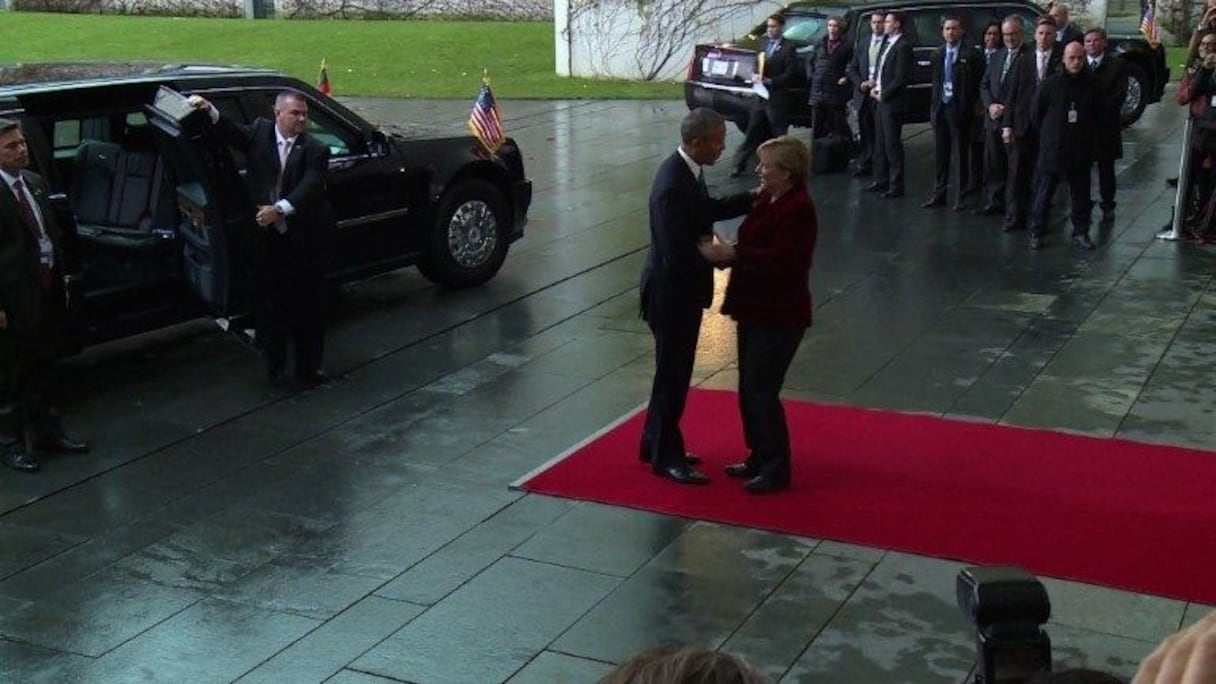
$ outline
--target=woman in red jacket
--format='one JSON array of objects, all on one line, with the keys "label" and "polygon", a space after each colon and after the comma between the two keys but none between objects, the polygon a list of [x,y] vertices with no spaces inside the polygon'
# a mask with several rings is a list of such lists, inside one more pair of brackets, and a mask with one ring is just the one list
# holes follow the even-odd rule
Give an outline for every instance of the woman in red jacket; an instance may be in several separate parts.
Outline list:
[{"label": "woman in red jacket", "polygon": [[788,427],[779,395],[787,371],[813,315],[809,279],[818,226],[816,211],[806,186],[811,157],[805,144],[795,138],[783,135],[758,147],[760,189],[751,210],[739,229],[737,244],[723,249],[732,269],[722,311],[737,321],[739,399],[746,444],[750,451],[746,461],[725,467],[727,476],[747,479],[745,490],[759,494],[785,490],[790,484],[790,451]]}]

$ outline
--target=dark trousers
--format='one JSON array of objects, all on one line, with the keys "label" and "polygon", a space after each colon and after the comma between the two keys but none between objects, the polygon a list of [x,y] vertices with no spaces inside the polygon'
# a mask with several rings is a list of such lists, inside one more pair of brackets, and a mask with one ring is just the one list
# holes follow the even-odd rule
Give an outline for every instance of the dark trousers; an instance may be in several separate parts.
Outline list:
[{"label": "dark trousers", "polygon": [[752,156],[760,145],[770,139],[787,133],[789,128],[788,113],[783,109],[767,106],[764,101],[760,100],[751,111],[743,142],[735,153],[735,168],[746,168]]},{"label": "dark trousers", "polygon": [[844,107],[823,103],[813,106],[812,123],[812,139],[823,138],[833,134],[845,138],[851,142],[852,134]]},{"label": "dark trousers", "polygon": [[56,383],[55,371],[58,349],[56,344],[61,320],[61,309],[51,304],[62,300],[63,294],[57,279],[51,289],[43,293],[42,315],[35,331],[23,330],[19,332],[11,329],[0,331],[0,449],[17,448],[29,452],[35,451],[42,442],[62,436],[64,432],[60,417],[53,404],[53,390]]},{"label": "dark trousers", "polygon": [[958,163],[958,183],[955,198],[960,201],[970,184],[970,115],[960,116],[956,106],[957,99],[948,104],[941,104],[933,122],[933,129],[935,145],[935,178],[934,195],[944,198],[948,195],[951,174],[952,156],[957,155]]},{"label": "dark trousers", "polygon": [[904,193],[904,149],[902,141],[902,112],[888,103],[877,103],[875,117],[876,121],[875,132],[874,169],[877,183],[885,185],[893,192]]},{"label": "dark trousers", "polygon": [[305,246],[293,243],[290,228],[286,234],[278,234],[271,226],[264,237],[257,330],[263,346],[268,373],[281,374],[285,367],[289,342],[294,348],[295,372],[298,377],[321,370],[325,327],[325,282],[321,266]]},{"label": "dark trousers", "polygon": [[871,170],[873,165],[876,131],[875,108],[873,99],[867,95],[860,98],[857,113],[858,119],[859,147],[856,163],[859,170]]},{"label": "dark trousers", "polygon": [[1106,211],[1113,211],[1116,205],[1115,198],[1116,187],[1115,172],[1115,159],[1100,159],[1096,160],[1100,199],[1099,207]]},{"label": "dark trousers", "polygon": [[1007,180],[1009,169],[1008,151],[1002,139],[1000,129],[985,128],[984,146],[985,164],[984,182],[986,205],[1003,209],[1006,201]]},{"label": "dark trousers", "polygon": [[986,131],[982,117],[973,117],[971,121],[971,137],[967,144],[967,152],[969,160],[969,184],[963,188],[964,195],[978,198],[985,197],[984,193],[986,172]]},{"label": "dark trousers", "polygon": [[1041,171],[1036,173],[1034,181],[1035,187],[1029,225],[1032,234],[1040,237],[1044,235],[1048,221],[1055,192],[1061,178],[1068,183],[1070,194],[1070,215],[1073,235],[1088,235],[1090,224],[1090,171],[1088,165],[1069,168],[1062,172],[1058,171],[1049,172]]},{"label": "dark trousers", "polygon": [[753,325],[740,322],[737,329],[739,402],[746,445],[750,451],[747,462],[763,475],[788,480],[790,473],[790,440],[784,409],[779,396],[786,374],[805,332],[805,328],[776,328]]},{"label": "dark trousers", "polygon": [[648,321],[655,343],[656,365],[640,448],[641,454],[649,456],[652,466],[655,470],[682,465],[686,449],[679,423],[683,414],[694,367],[697,342],[703,310],[695,304],[691,306],[664,307],[662,316],[656,321],[652,316]]},{"label": "dark trousers", "polygon": [[1007,227],[1021,229],[1026,227],[1032,192],[1032,187],[1037,156],[1037,138],[1030,133],[1016,138],[1012,145],[1007,145],[1008,161],[1008,170],[1006,193],[1006,214],[1005,223]]}]

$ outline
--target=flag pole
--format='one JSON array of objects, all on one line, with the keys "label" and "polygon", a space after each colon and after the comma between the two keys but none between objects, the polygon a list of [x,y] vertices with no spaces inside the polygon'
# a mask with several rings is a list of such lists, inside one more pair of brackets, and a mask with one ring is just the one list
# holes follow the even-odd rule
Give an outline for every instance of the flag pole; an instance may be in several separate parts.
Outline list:
[{"label": "flag pole", "polygon": [[1173,218],[1170,230],[1157,235],[1158,239],[1169,241],[1176,241],[1184,239],[1183,225],[1187,209],[1185,204],[1188,192],[1191,161],[1191,139],[1193,131],[1193,123],[1189,111],[1184,123],[1182,141],[1182,152],[1179,167],[1178,181],[1175,199]]}]

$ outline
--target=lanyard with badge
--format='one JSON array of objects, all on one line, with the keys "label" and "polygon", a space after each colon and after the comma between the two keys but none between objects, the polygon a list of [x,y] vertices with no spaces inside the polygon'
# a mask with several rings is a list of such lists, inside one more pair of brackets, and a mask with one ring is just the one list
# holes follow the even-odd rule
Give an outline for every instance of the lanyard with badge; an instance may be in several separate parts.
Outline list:
[{"label": "lanyard with badge", "polygon": [[1067,124],[1077,124],[1078,120],[1078,114],[1075,105],[1075,101],[1070,101],[1069,105],[1069,109],[1067,113]]}]

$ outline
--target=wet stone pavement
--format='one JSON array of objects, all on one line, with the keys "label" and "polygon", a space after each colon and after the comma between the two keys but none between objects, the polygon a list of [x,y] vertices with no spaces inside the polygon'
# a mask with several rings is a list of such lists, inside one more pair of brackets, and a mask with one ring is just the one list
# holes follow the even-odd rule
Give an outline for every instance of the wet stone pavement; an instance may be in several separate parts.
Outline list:
[{"label": "wet stone pavement", "polygon": [[[73,430],[95,446],[90,456],[48,460],[36,477],[0,471],[0,682],[591,682],[638,649],[661,641],[720,648],[744,655],[781,683],[962,682],[970,677],[975,645],[953,599],[957,562],[523,494],[506,485],[646,400],[651,368],[651,338],[636,316],[637,276],[647,246],[646,195],[655,167],[674,147],[683,106],[676,102],[505,102],[506,128],[522,145],[536,192],[528,229],[497,278],[482,289],[445,293],[409,269],[348,287],[329,336],[327,367],[341,378],[307,394],[268,389],[257,357],[206,320],[96,348],[70,361],[71,397],[62,403]],[[877,202],[846,174],[813,180],[822,226],[813,277],[817,321],[793,364],[786,390],[792,396],[1216,449],[1211,341],[1216,325],[1215,250],[1151,237],[1169,217],[1180,126],[1178,107],[1157,105],[1127,135],[1115,224],[1095,232],[1096,252],[1068,249],[1060,210],[1045,251],[1030,253],[1024,234],[1004,235],[997,220],[917,208],[931,178],[931,141],[923,126],[908,128],[909,198]],[[1057,666],[1090,665],[1128,675],[1156,642],[1209,607],[1044,578],[1055,609],[1049,628]],[[460,132],[470,103],[357,100],[350,104],[375,120]],[[733,327],[716,313],[706,318],[694,381],[706,387],[733,388]],[[755,179],[730,180],[724,163],[708,174],[713,189],[744,187]]]}]

